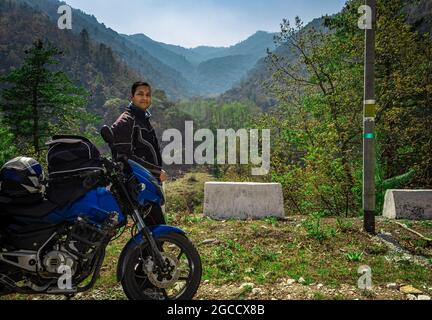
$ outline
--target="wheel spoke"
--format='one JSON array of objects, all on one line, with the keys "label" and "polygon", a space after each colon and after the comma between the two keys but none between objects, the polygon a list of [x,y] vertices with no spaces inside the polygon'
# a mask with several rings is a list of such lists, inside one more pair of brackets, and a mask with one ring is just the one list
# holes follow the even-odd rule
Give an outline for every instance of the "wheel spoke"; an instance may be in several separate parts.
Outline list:
[{"label": "wheel spoke", "polygon": [[140,289],[140,290],[144,290],[146,287],[146,281],[141,281],[143,282],[139,285]]},{"label": "wheel spoke", "polygon": [[181,250],[178,256],[177,255],[177,260],[180,261],[181,256],[182,256],[184,252],[181,248]]}]

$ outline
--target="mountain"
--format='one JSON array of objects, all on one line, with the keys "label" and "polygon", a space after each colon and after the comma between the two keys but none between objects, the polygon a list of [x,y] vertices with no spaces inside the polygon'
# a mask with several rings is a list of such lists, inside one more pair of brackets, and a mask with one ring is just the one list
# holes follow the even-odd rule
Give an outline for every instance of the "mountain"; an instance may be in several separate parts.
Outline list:
[{"label": "mountain", "polygon": [[407,21],[415,27],[419,32],[424,33],[430,33],[432,36],[432,1],[428,0],[407,0],[405,9],[407,16]]},{"label": "mountain", "polygon": [[[268,92],[264,85],[271,80],[271,72],[268,64],[264,58],[259,60],[255,66],[249,71],[246,77],[242,80],[240,84],[231,88],[221,95],[221,99],[227,101],[244,101],[251,100],[263,110],[266,111],[275,105],[276,101]],[[417,30],[421,33],[430,33],[432,37],[432,0],[405,0],[404,12],[406,16],[406,20]],[[275,49],[275,53],[285,57],[289,60],[295,61],[296,57],[292,55],[292,51],[289,46],[283,45]],[[322,17],[312,21],[304,27],[304,31],[312,27],[318,30],[325,31]]]},{"label": "mountain", "polygon": [[194,77],[195,69],[193,62],[189,61],[186,57],[166,47],[165,47],[163,43],[157,42],[148,37],[143,34],[136,34],[131,36],[121,35],[126,39],[140,47],[166,65],[181,73],[183,77],[190,80]]},{"label": "mountain", "polygon": [[[102,46],[112,51],[114,57],[136,74],[136,79],[143,79],[148,81],[156,88],[164,90],[170,99],[176,100],[193,96],[210,96],[222,93],[240,82],[262,57],[266,55],[267,48],[274,49],[273,34],[263,31],[259,31],[243,41],[229,47],[217,47],[201,46],[191,49],[156,41],[143,34],[126,35],[118,33],[97,20],[95,16],[87,14],[77,9],[72,9],[73,20],[71,32],[77,36],[84,30],[95,46]],[[24,5],[43,15],[51,22],[52,27],[56,28],[59,15],[57,11],[59,6],[65,3],[57,0],[1,0]],[[10,32],[13,27],[8,25],[5,32]]]},{"label": "mountain", "polygon": [[201,95],[213,95],[220,94],[239,82],[256,63],[260,59],[266,55],[267,48],[273,50],[275,46],[273,39],[275,34],[262,31],[258,31],[253,35],[235,45],[228,47],[218,47],[200,46],[192,49],[188,49],[155,41],[143,34],[136,34],[124,37],[159,59],[159,60],[177,71],[192,84],[193,88]]},{"label": "mountain", "polygon": [[271,50],[275,49],[274,38],[275,33],[270,33],[262,31],[257,31],[256,33],[249,37],[247,39],[227,48],[214,48],[217,50],[208,50],[211,48],[205,47],[198,47],[199,51],[203,55],[208,59],[218,58],[226,56],[245,55],[257,60],[265,56],[268,47]]},{"label": "mountain", "polygon": [[267,50],[275,50],[274,34],[261,31],[258,31],[247,39],[233,46],[226,48],[216,48],[213,50],[207,47],[198,47],[200,54],[205,55],[207,60],[200,63],[198,67],[198,72],[196,85],[199,86],[200,91],[206,94],[216,94],[224,92],[239,83],[257,63],[261,59],[266,56]]},{"label": "mountain", "polygon": [[115,97],[127,97],[131,81],[138,78],[137,73],[117,58],[111,49],[105,45],[93,42],[86,32],[77,35],[69,31],[59,30],[57,26],[52,23],[47,15],[36,11],[25,3],[12,0],[1,0],[0,5],[0,74],[5,74],[11,70],[20,67],[25,57],[25,49],[29,49],[36,40],[41,39],[54,45],[65,53],[56,58],[59,62],[55,69],[63,71],[78,85],[82,86],[91,93],[89,107],[94,109],[101,108],[107,99]]},{"label": "mountain", "polygon": [[[72,32],[78,34],[85,28],[89,35],[96,43],[103,44],[111,48],[121,61],[137,72],[140,77],[152,83],[154,87],[165,90],[170,98],[179,98],[188,96],[194,94],[192,84],[185,79],[180,72],[165,64],[138,45],[130,41],[110,28],[107,28],[103,23],[99,23],[96,18],[92,15],[87,14],[80,10],[72,9],[73,21]],[[57,12],[59,6],[66,3],[55,0],[40,0],[36,1],[30,0],[13,0],[17,3],[24,3],[34,9],[47,15],[54,25],[57,26],[57,21],[60,15]]]},{"label": "mountain", "polygon": [[[264,57],[258,60],[258,61],[239,84],[226,91],[221,95],[221,99],[225,101],[251,101],[261,108],[262,111],[267,111],[276,104],[276,100],[269,94],[269,90],[266,87],[266,83],[271,80],[272,74],[267,59]],[[276,55],[285,57],[289,61],[295,62],[298,58],[294,53],[291,46],[287,44],[285,44],[273,49],[273,51]],[[304,32],[312,28],[323,32],[327,32],[324,26],[324,18],[316,18],[309,23],[299,32]]]}]

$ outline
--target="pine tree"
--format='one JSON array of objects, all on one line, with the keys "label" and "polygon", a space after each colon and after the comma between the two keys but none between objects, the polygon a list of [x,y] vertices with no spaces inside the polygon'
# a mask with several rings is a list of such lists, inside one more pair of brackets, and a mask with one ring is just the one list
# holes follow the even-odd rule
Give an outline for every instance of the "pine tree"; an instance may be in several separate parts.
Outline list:
[{"label": "pine tree", "polygon": [[81,52],[86,56],[90,56],[90,40],[88,32],[85,28],[81,31],[80,35],[81,47]]},{"label": "pine tree", "polygon": [[25,51],[26,57],[21,68],[15,70],[0,78],[0,81],[7,83],[7,88],[2,91],[0,104],[0,108],[3,112],[3,122],[10,127],[15,137],[32,145],[36,153],[40,153],[42,139],[48,137],[52,132],[53,125],[59,125],[66,119],[79,118],[82,113],[81,107],[85,105],[87,94],[85,90],[74,85],[64,72],[52,71],[52,66],[59,62],[53,57],[63,54],[60,50],[49,44],[45,45],[42,41],[38,39],[31,49]]}]

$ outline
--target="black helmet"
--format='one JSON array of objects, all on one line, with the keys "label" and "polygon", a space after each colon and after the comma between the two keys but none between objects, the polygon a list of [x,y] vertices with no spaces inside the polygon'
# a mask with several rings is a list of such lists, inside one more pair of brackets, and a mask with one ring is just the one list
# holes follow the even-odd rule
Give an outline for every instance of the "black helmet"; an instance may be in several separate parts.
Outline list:
[{"label": "black helmet", "polygon": [[43,191],[43,186],[42,182],[44,178],[43,169],[39,162],[34,159],[26,157],[17,157],[7,162],[0,170],[0,193],[11,198],[25,198],[27,197],[34,198],[42,195]]}]

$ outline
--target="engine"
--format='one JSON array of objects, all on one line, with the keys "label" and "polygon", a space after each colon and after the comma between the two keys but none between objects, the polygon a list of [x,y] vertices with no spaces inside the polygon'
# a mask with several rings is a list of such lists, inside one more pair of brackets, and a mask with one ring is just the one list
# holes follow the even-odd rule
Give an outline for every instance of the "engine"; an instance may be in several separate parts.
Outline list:
[{"label": "engine", "polygon": [[[12,251],[0,251],[0,263],[6,263],[11,271],[16,273],[17,268],[22,271],[22,277],[26,286],[37,292],[43,292],[47,290],[51,292],[58,290],[57,281],[62,275],[67,273],[72,276],[74,286],[76,286],[92,274],[98,261],[103,258],[105,248],[109,241],[116,234],[117,213],[110,214],[103,225],[97,225],[83,218],[78,218],[72,225],[64,226],[57,230],[41,248],[37,251],[24,250]],[[0,269],[0,277],[3,275]]]},{"label": "engine", "polygon": [[101,246],[105,246],[114,234],[114,230],[112,224],[117,218],[113,215],[108,218],[106,223],[102,226],[97,226],[83,218],[78,218],[74,224],[69,227],[67,235],[61,238],[56,244],[53,250],[46,253],[43,258],[43,266],[46,272],[53,274],[62,274],[64,269],[61,267],[69,267],[73,276],[78,271],[81,273],[91,270],[95,260],[94,258]]},{"label": "engine", "polygon": [[71,275],[74,275],[76,270],[77,264],[76,258],[66,252],[62,251],[51,251],[45,255],[43,261],[43,265],[46,272],[53,274],[63,274],[63,271],[61,267],[65,266],[71,269]]}]

